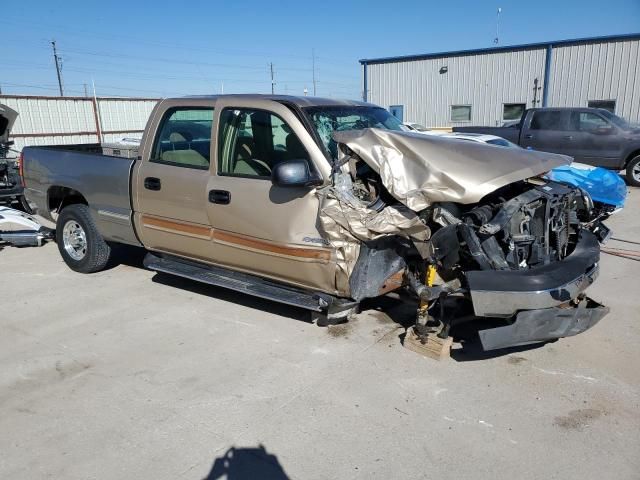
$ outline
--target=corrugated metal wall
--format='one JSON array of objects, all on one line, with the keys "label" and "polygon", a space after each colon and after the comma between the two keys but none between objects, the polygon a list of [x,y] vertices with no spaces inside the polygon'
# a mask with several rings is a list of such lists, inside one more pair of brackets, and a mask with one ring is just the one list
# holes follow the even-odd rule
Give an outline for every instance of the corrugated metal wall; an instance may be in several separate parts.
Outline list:
[{"label": "corrugated metal wall", "polygon": [[13,148],[20,150],[27,145],[48,145],[98,142],[97,123],[98,118],[104,141],[111,142],[124,137],[141,137],[148,117],[158,100],[154,99],[134,99],[98,98],[98,116],[96,116],[93,99],[81,97],[54,97],[1,95],[0,102],[17,111],[19,115],[11,133],[11,139],[15,142]]},{"label": "corrugated metal wall", "polygon": [[[369,64],[368,69],[369,101],[385,107],[392,105],[404,105],[404,120],[421,123],[433,127],[437,126],[475,124],[496,125],[502,122],[503,103],[526,103],[528,107],[532,106],[534,79],[542,83],[544,73],[545,49],[522,51],[484,54],[471,56],[456,56],[396,63]],[[471,105],[471,122],[451,122],[451,105]],[[447,66],[447,73],[440,73],[440,68]]]},{"label": "corrugated metal wall", "polygon": [[[531,48],[497,52],[487,52],[414,60],[387,61],[380,63],[371,62],[367,64],[368,101],[388,108],[392,105],[404,105],[404,121],[418,122],[430,127],[453,126],[473,124],[493,126],[503,123],[503,103],[526,103],[527,107],[542,106],[541,102],[534,103],[534,79],[538,79],[538,85],[543,88],[546,50],[542,45]],[[635,123],[640,122],[640,39],[605,41],[553,47],[551,62],[548,106],[587,106],[589,100],[616,100],[616,113]],[[451,122],[451,105],[472,105],[471,122]],[[536,94],[537,101],[542,99],[542,88]],[[438,73],[443,66],[447,67],[447,73]]]},{"label": "corrugated metal wall", "polygon": [[640,40],[635,40],[553,47],[551,77],[549,95],[549,106],[587,106],[589,100],[616,100],[615,113],[634,123],[640,122]]}]

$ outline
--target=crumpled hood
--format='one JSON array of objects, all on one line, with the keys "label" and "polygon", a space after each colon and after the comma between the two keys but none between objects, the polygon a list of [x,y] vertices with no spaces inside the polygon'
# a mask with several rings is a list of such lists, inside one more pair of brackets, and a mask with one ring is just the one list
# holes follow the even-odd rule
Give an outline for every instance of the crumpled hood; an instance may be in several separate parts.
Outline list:
[{"label": "crumpled hood", "polygon": [[401,132],[373,128],[361,130],[335,132],[334,137],[343,152],[345,145],[380,175],[383,183],[391,195],[414,211],[419,211],[436,202],[454,202],[466,204],[476,203],[486,195],[508,184],[543,174],[556,167],[570,164],[572,159],[567,156],[514,148],[508,148],[464,140],[425,135],[417,133]]},{"label": "crumpled hood", "polygon": [[8,141],[9,134],[14,123],[19,113],[5,105],[0,104],[0,144]]}]

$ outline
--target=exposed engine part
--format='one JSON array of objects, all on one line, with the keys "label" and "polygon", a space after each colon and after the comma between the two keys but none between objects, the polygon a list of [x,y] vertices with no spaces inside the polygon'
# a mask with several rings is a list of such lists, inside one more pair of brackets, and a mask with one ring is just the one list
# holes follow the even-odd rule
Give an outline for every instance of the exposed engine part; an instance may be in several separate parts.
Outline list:
[{"label": "exposed engine part", "polygon": [[408,281],[410,287],[421,300],[426,302],[430,302],[439,298],[442,293],[448,294],[453,293],[462,292],[461,287],[461,283],[458,278],[442,284],[430,286],[421,282],[415,275],[407,275]]}]

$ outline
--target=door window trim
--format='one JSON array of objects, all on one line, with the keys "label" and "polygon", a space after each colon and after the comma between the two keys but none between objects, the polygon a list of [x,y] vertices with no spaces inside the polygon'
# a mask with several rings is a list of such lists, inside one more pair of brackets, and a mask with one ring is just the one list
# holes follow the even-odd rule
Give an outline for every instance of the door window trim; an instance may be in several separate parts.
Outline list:
[{"label": "door window trim", "polygon": [[291,130],[298,138],[307,155],[306,160],[309,166],[310,172],[318,172],[308,150],[297,134],[281,116],[274,111],[263,108],[259,108],[248,106],[234,106],[228,105],[219,110],[219,124],[217,130],[215,156],[216,154],[216,175],[222,177],[230,177],[251,179],[260,180],[272,180],[271,175],[265,176],[246,174],[222,172],[222,154],[221,150],[224,145],[223,130],[224,122],[222,121],[225,111],[230,110],[236,110],[256,112],[263,112],[276,117],[284,124],[289,126]]},{"label": "door window trim", "polygon": [[[206,171],[210,169],[211,165],[211,147],[214,141],[214,135],[215,115],[216,109],[212,106],[173,106],[175,107],[170,107],[165,110],[158,124],[154,134],[154,138],[151,150],[149,154],[148,162],[158,164],[173,166],[183,168]],[[186,110],[202,110],[211,111],[212,115],[212,122],[209,140],[210,144],[209,151],[209,164],[206,166],[192,165],[158,159],[154,157],[158,143],[160,140],[160,134],[168,117],[177,111],[183,111]]]}]

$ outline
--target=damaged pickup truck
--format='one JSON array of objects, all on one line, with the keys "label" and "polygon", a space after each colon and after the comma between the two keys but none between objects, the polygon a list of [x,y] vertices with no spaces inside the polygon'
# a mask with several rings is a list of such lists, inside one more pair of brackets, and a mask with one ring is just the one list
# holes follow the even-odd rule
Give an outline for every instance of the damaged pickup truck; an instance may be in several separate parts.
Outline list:
[{"label": "damaged pickup truck", "polygon": [[388,111],[370,104],[303,97],[243,95],[165,99],[157,105],[148,122],[137,159],[103,156],[99,145],[24,148],[24,178],[27,194],[42,216],[57,221],[56,237],[60,254],[71,269],[88,274],[106,267],[113,242],[142,246],[148,250],[145,267],[316,311],[319,325],[344,321],[363,300],[396,291],[406,293],[419,302],[415,327],[421,334],[447,337],[455,322],[481,318],[498,319],[498,325],[479,332],[485,350],[573,336],[595,325],[609,310],[585,296],[584,291],[598,275],[599,245],[610,233],[602,223],[607,214],[596,211],[586,191],[542,178],[549,169],[572,162],[569,157],[408,133]]}]

